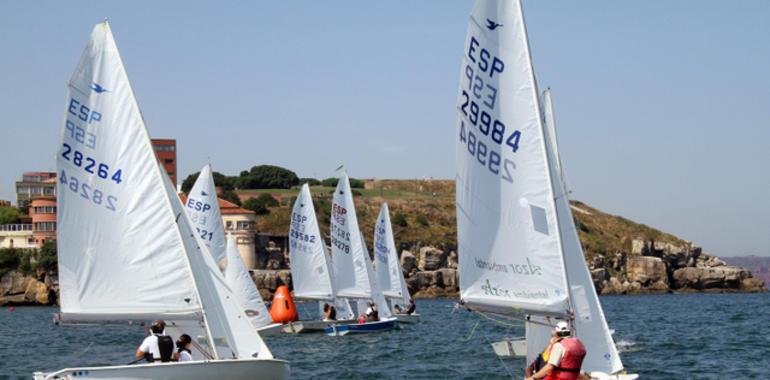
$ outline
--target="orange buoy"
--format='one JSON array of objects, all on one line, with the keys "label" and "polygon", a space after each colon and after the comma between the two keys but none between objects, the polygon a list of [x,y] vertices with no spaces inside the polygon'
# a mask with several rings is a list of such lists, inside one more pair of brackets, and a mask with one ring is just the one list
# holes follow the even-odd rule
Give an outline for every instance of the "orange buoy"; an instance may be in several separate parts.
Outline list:
[{"label": "orange buoy", "polygon": [[279,323],[286,323],[299,320],[296,308],[288,288],[286,285],[281,285],[276,290],[270,310],[270,314],[274,322]]}]

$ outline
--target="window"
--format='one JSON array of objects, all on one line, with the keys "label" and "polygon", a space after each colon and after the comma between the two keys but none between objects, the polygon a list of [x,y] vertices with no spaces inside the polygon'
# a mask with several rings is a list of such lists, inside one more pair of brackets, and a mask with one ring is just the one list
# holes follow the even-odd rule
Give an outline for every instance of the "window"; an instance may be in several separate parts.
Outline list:
[{"label": "window", "polygon": [[164,163],[167,164],[173,164],[174,162],[174,160],[172,159],[164,159]]},{"label": "window", "polygon": [[44,206],[42,207],[36,207],[34,208],[34,212],[38,214],[55,214],[56,212],[56,208],[52,206]]},{"label": "window", "polygon": [[175,145],[159,144],[158,145],[154,145],[154,150],[157,152],[174,152],[175,150]]},{"label": "window", "polygon": [[231,230],[233,229],[232,222],[233,221],[227,221],[226,224],[226,230]]},{"label": "window", "polygon": [[251,228],[252,224],[250,221],[238,221],[237,224],[237,229],[240,230],[247,230]]},{"label": "window", "polygon": [[56,231],[56,222],[37,222],[39,223],[35,223],[35,229],[38,231]]}]

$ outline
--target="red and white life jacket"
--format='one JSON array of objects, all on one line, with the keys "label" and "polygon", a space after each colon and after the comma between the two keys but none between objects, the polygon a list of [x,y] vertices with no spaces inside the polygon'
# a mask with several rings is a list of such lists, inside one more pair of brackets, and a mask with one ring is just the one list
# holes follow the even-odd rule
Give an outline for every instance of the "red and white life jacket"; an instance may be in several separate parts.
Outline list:
[{"label": "red and white life jacket", "polygon": [[563,347],[565,352],[557,368],[556,366],[545,379],[548,380],[577,380],[581,370],[583,360],[586,354],[586,350],[583,344],[576,338],[565,338],[560,341],[560,343]]}]

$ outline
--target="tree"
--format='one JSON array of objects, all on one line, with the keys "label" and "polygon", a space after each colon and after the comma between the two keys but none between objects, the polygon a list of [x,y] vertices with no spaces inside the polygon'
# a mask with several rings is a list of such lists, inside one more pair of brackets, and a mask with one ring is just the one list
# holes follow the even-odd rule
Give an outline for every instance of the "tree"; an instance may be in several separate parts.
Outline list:
[{"label": "tree", "polygon": [[248,172],[242,172],[236,183],[239,189],[273,189],[278,188],[287,189],[299,184],[299,178],[294,172],[281,167],[270,165],[253,166]]},{"label": "tree", "polygon": [[302,184],[306,183],[310,186],[317,186],[321,184],[322,183],[318,180],[314,178],[300,178],[299,181],[300,184]]},{"label": "tree", "polygon": [[48,240],[50,241],[46,241],[38,253],[37,260],[37,264],[38,268],[44,269],[48,273],[57,273],[58,269],[57,252],[57,246],[55,241]]},{"label": "tree", "polygon": [[4,248],[0,250],[0,277],[9,271],[17,269],[20,263],[19,250],[12,248]]},{"label": "tree", "polygon": [[0,224],[13,224],[19,222],[20,212],[18,208],[12,207],[8,207],[2,206],[0,209]]},{"label": "tree", "polygon": [[[334,177],[330,177],[332,178],[326,178],[320,183],[324,186],[331,187],[336,187],[339,179]],[[364,188],[364,182],[361,180],[353,178],[349,178],[349,183],[352,189],[353,188]]]},{"label": "tree", "polygon": [[254,198],[250,198],[244,202],[242,207],[249,210],[254,211],[256,214],[261,215],[269,214],[269,207],[275,207],[279,205],[279,202],[268,193],[263,193],[258,197]]},{"label": "tree", "polygon": [[[228,191],[234,190],[235,186],[236,177],[229,177],[222,174],[218,172],[214,171],[212,175],[214,179],[215,186],[221,187],[223,192]],[[197,172],[188,176],[183,182],[181,188],[184,193],[189,194],[189,193],[201,172]]]},{"label": "tree", "polygon": [[219,196],[220,199],[226,200],[239,206],[243,206],[242,205],[241,201],[238,195],[233,191],[223,191]]},{"label": "tree", "polygon": [[429,222],[426,216],[422,214],[419,214],[416,219],[417,223],[425,227],[429,226]]},{"label": "tree", "polygon": [[401,227],[406,227],[409,225],[408,224],[405,217],[402,213],[398,212],[393,216],[392,223]]}]

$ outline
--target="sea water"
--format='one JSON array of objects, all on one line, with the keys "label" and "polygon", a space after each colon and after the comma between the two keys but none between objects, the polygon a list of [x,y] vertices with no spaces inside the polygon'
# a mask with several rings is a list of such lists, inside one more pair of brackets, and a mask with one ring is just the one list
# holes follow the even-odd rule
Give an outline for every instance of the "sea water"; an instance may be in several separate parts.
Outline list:
[{"label": "sea water", "polygon": [[[642,379],[770,379],[770,294],[709,294],[600,297],[625,367],[632,373],[639,373]],[[498,324],[479,315],[455,308],[456,299],[418,300],[417,309],[422,319],[418,325],[404,325],[397,331],[355,336],[331,337],[320,334],[288,335],[265,338],[275,357],[290,361],[292,379],[488,379],[523,378],[524,359],[498,358],[489,344],[505,336],[521,336],[524,330],[514,321]],[[49,371],[73,366],[126,364],[132,361],[134,352],[144,336],[144,329],[139,326],[116,325],[102,326],[57,326],[52,323],[52,314],[58,309],[50,307],[17,307],[13,313],[6,308],[0,309],[0,378],[30,378],[33,371]],[[317,310],[316,304],[299,304],[300,313],[309,314]]]}]

